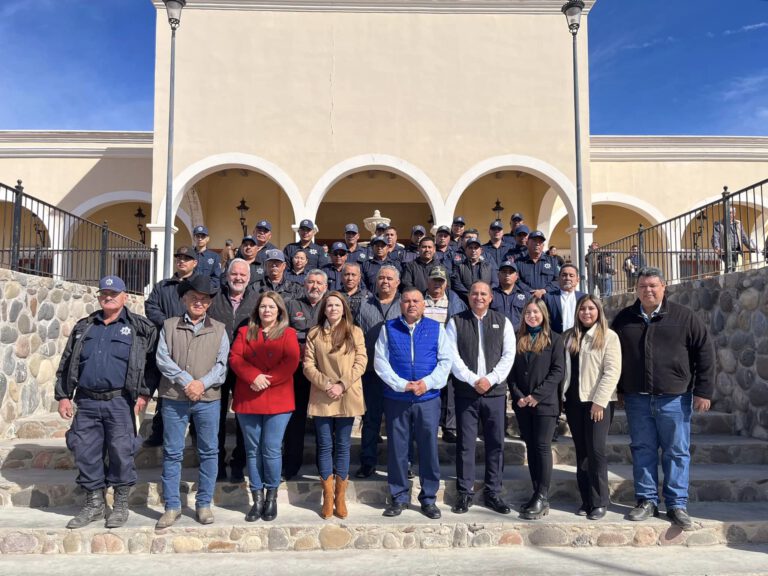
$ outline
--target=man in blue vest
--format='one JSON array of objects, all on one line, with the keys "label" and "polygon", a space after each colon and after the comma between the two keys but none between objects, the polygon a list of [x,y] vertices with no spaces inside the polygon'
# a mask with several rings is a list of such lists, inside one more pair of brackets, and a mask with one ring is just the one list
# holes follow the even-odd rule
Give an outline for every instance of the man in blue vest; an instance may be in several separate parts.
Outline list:
[{"label": "man in blue vest", "polygon": [[453,348],[442,325],[438,322],[424,317],[425,302],[422,294],[416,287],[404,289],[400,299],[401,316],[386,322],[379,335],[375,348],[374,369],[385,385],[383,390],[388,442],[388,484],[392,500],[383,513],[387,517],[399,516],[409,505],[408,448],[413,438],[418,448],[421,491],[418,497],[423,515],[431,519],[440,519],[441,513],[435,502],[440,480],[437,435],[440,418],[440,389],[446,385],[453,359]]}]

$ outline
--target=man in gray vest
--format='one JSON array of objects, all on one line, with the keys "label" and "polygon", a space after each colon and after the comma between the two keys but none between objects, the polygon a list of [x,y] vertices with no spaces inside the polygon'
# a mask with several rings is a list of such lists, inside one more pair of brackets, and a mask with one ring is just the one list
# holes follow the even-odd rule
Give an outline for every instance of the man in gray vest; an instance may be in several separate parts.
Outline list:
[{"label": "man in gray vest", "polygon": [[452,512],[465,513],[472,504],[474,493],[476,440],[479,421],[482,425],[485,448],[485,476],[484,499],[487,507],[501,514],[509,514],[512,509],[501,499],[504,446],[506,399],[506,379],[514,363],[516,339],[511,322],[500,312],[489,309],[493,297],[490,285],[480,280],[471,285],[468,298],[470,310],[455,315],[447,322],[446,333],[457,352],[452,367],[457,425],[456,475],[458,497]]},{"label": "man in gray vest", "polygon": [[166,511],[157,522],[156,529],[170,528],[181,514],[180,481],[186,430],[191,418],[197,428],[197,449],[200,465],[196,504],[196,519],[202,524],[211,524],[214,520],[211,506],[218,468],[218,434],[220,415],[220,387],[225,379],[230,345],[226,325],[209,317],[207,313],[216,291],[208,277],[195,275],[181,287],[182,298],[186,308],[184,315],[166,320],[161,331],[157,351],[157,365],[162,376],[158,394],[163,400],[162,410],[164,425],[162,485]]}]

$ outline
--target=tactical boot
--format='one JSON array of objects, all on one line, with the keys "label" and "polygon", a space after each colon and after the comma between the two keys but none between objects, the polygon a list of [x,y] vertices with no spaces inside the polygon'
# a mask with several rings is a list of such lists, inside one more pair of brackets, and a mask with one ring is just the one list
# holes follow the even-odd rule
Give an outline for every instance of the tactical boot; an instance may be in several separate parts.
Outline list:
[{"label": "tactical boot", "polygon": [[123,526],[128,519],[129,511],[128,499],[130,490],[130,486],[119,486],[114,488],[114,502],[111,514],[109,516],[105,524],[105,528],[117,528]]},{"label": "tactical boot", "polygon": [[68,523],[66,527],[70,529],[76,529],[81,528],[96,520],[103,519],[105,515],[105,510],[104,491],[102,489],[94,491],[87,491],[86,496],[86,502],[78,514],[72,519]]}]

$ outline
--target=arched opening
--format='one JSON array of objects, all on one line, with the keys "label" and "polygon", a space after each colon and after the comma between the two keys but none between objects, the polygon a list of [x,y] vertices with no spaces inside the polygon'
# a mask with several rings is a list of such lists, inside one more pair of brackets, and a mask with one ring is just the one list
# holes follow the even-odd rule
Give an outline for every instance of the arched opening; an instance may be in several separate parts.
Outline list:
[{"label": "arched opening", "polygon": [[[0,201],[0,222],[2,222],[2,231],[0,231],[0,240],[2,248],[0,252],[0,265],[5,268],[10,268],[14,265],[21,271],[44,276],[51,276],[53,272],[53,256],[50,249],[52,245],[50,232],[46,226],[46,213],[38,214],[29,207],[21,206],[20,230],[18,251],[14,264],[13,240],[14,204],[10,202]],[[42,212],[49,212],[41,204]]]},{"label": "arched opening", "polygon": [[367,229],[364,224],[366,218],[371,218],[377,209],[382,217],[390,219],[390,223],[397,228],[399,241],[407,246],[411,227],[418,224],[429,230],[434,223],[430,207],[419,188],[407,179],[391,171],[369,169],[349,174],[335,183],[325,194],[317,212],[315,222],[319,231],[316,237],[317,243],[330,245],[333,241],[344,239],[344,226],[349,223],[356,223],[359,229],[361,241],[368,241],[374,232]]}]

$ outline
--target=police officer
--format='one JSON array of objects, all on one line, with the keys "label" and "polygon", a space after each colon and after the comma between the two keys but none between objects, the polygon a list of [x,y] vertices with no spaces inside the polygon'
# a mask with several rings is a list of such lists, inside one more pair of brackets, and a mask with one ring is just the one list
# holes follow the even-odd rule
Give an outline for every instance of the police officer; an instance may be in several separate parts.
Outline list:
[{"label": "police officer", "polygon": [[514,329],[517,330],[521,324],[523,310],[530,295],[518,284],[518,273],[517,268],[514,262],[510,260],[506,260],[499,265],[498,275],[499,281],[499,285],[492,290],[493,299],[491,303],[491,309],[503,313],[510,321]]},{"label": "police officer", "polygon": [[300,240],[286,245],[283,251],[287,262],[292,263],[292,259],[295,252],[302,249],[307,253],[308,260],[307,269],[321,269],[324,265],[328,263],[328,258],[323,248],[313,241],[315,233],[315,225],[313,221],[309,219],[305,219],[300,221],[298,232]]},{"label": "police officer", "polygon": [[[137,480],[134,456],[139,444],[133,413],[143,410],[150,395],[158,383],[153,355],[158,331],[149,320],[124,308],[127,298],[124,281],[116,276],[107,276],[100,280],[98,298],[101,309],[78,321],[70,334],[56,374],[55,393],[59,415],[66,419],[74,419],[66,437],[67,446],[73,453],[78,472],[77,483],[86,491],[86,502],[78,514],[67,524],[67,528],[80,528],[105,516],[104,490],[109,486],[114,486],[114,507],[105,524],[108,529],[123,526],[128,519],[128,499],[130,488]],[[72,402],[73,397],[78,409],[75,415]]]},{"label": "police officer", "polygon": [[199,225],[193,228],[193,235],[196,245],[194,250],[194,254],[197,261],[197,273],[204,276],[209,276],[213,285],[217,287],[220,286],[222,270],[220,257],[218,253],[206,248],[210,240],[208,228],[205,226]]},{"label": "police officer", "polygon": [[341,291],[343,288],[343,267],[348,259],[348,252],[345,242],[334,242],[331,247],[330,256],[331,261],[321,269],[327,274],[328,280],[328,291]]},{"label": "police officer", "polygon": [[543,298],[545,294],[556,292],[559,288],[557,281],[557,266],[544,253],[545,235],[540,230],[535,230],[528,235],[527,246],[528,256],[520,261],[516,260],[516,264],[520,277],[520,281],[523,288],[529,290],[532,295],[538,298]]},{"label": "police officer", "polygon": [[350,223],[345,226],[344,236],[348,254],[347,262],[362,264],[368,257],[367,251],[359,245],[359,230],[357,225],[353,223]]},{"label": "police officer", "polygon": [[503,240],[503,224],[501,220],[494,220],[489,227],[489,241],[483,245],[483,255],[486,260],[492,261],[496,267],[503,261],[507,251],[511,247]]}]

